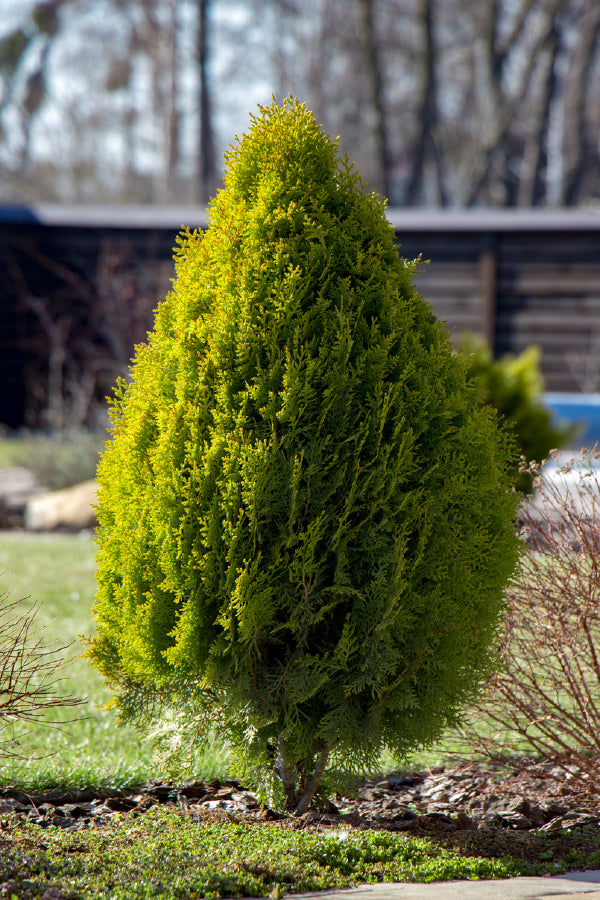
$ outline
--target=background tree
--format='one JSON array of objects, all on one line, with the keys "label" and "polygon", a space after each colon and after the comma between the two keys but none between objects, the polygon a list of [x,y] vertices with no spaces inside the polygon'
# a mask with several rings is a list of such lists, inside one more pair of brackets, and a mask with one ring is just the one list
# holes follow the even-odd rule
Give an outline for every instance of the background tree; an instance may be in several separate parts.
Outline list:
[{"label": "background tree", "polygon": [[600,195],[600,152],[596,138],[600,124],[600,13],[595,0],[249,0],[49,0],[21,7],[0,34],[0,183],[6,200],[50,199],[204,203],[218,185],[221,152],[255,103],[292,93],[307,100],[328,132],[340,135],[342,149],[355,159],[367,181],[395,205],[483,206],[577,205],[595,201]]},{"label": "background tree", "polygon": [[[384,184],[392,205],[469,206],[573,205],[600,194],[599,149],[590,138],[599,119],[600,50],[597,3],[587,0],[486,0],[482,3],[426,0],[354,0],[347,2],[312,0],[310,12],[312,31],[307,30],[308,8],[293,0],[270,0],[265,7],[278,10],[287,27],[287,42],[271,42],[268,14],[263,16],[267,52],[277,53],[278,86],[282,96],[291,91],[307,98],[326,127],[341,137],[341,147],[356,159],[369,183],[380,190]],[[306,60],[305,73],[298,72],[298,59]]]},{"label": "background tree", "polygon": [[0,40],[0,61],[3,137],[0,148],[5,197],[27,201],[56,200],[173,203],[191,199],[197,203],[214,191],[218,180],[213,144],[208,70],[210,1],[144,0],[113,0],[91,3],[80,0],[54,0],[37,4]]}]

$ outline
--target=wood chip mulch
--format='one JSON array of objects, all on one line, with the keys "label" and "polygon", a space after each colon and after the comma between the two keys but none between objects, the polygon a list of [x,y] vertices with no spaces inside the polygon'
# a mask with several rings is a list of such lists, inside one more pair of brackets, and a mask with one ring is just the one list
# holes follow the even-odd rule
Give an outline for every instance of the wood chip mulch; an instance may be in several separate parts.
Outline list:
[{"label": "wood chip mulch", "polygon": [[489,830],[509,832],[560,832],[578,826],[600,826],[600,793],[597,788],[555,766],[525,760],[510,767],[489,762],[464,762],[419,772],[391,775],[361,783],[354,797],[335,797],[326,810],[310,810],[299,818],[289,817],[260,807],[255,796],[235,782],[194,782],[178,786],[154,781],[141,788],[129,790],[57,790],[34,795],[0,790],[0,828],[26,820],[44,826],[54,825],[69,830],[107,825],[116,814],[136,817],[158,805],[184,815],[192,815],[201,820],[232,821],[255,823],[277,821],[284,827],[330,829],[364,828],[438,835]]}]

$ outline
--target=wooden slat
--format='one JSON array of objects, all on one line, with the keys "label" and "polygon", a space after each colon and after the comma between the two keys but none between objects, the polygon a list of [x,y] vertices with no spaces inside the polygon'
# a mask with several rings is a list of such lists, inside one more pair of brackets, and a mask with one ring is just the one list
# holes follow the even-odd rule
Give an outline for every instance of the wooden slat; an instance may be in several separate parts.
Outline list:
[{"label": "wooden slat", "polygon": [[519,273],[499,278],[498,283],[498,293],[528,295],[539,295],[550,298],[556,296],[566,297],[570,296],[591,295],[597,297],[600,301],[600,268],[597,273],[586,276],[580,275],[571,277],[555,275],[551,270],[544,277]]},{"label": "wooden slat", "polygon": [[539,315],[537,311],[526,307],[514,312],[503,310],[499,313],[496,320],[498,327],[514,327],[518,325],[520,330],[538,329],[544,331],[565,331],[569,333],[576,333],[580,332],[589,334],[600,327],[600,308],[588,312],[587,316],[574,315],[572,311],[566,310],[556,310],[546,309],[543,316]]}]

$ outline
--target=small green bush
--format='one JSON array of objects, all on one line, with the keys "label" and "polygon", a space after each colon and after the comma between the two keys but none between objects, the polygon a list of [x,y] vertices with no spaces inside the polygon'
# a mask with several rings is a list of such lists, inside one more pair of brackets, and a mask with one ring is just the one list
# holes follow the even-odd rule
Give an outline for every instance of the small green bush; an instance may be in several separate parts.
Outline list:
[{"label": "small green bush", "polygon": [[180,236],[175,287],[159,308],[148,344],[138,347],[129,383],[120,382],[112,408],[113,435],[99,466],[97,633],[89,655],[111,682],[124,718],[163,724],[176,750],[181,728],[200,741],[213,727],[228,739],[246,771],[268,782],[290,809],[303,810],[311,800],[325,768],[352,770],[375,764],[384,745],[401,757],[438,737],[494,665],[488,650],[501,617],[503,588],[516,563],[519,545],[512,526],[515,504],[507,471],[508,448],[491,410],[482,407],[438,320],[413,288],[411,267],[399,261],[382,199],[370,192],[304,106],[290,100],[260,111],[247,134],[228,152],[226,186],[211,203],[209,230]]},{"label": "small green bush", "polygon": [[537,346],[530,346],[518,356],[508,354],[495,360],[487,343],[483,338],[468,334],[463,336],[459,350],[466,360],[468,374],[481,389],[484,400],[497,410],[501,420],[513,435],[515,450],[512,470],[515,483],[520,491],[528,493],[532,491],[532,479],[529,474],[520,470],[522,456],[528,463],[545,461],[552,449],[559,449],[575,436],[576,429],[570,426],[553,426],[551,411],[544,405],[542,397],[544,384],[539,366],[540,350]]}]

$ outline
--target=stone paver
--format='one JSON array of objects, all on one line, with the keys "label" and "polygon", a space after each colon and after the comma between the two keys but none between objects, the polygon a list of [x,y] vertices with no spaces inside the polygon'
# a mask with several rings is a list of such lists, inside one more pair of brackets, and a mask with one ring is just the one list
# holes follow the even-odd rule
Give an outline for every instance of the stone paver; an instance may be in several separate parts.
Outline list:
[{"label": "stone paver", "polygon": [[527,877],[482,881],[469,880],[423,884],[402,883],[366,885],[348,890],[294,895],[293,900],[536,900],[546,898],[554,900],[564,900],[579,895],[588,900],[600,900],[600,869],[595,871],[570,873],[561,876],[543,877]]}]

